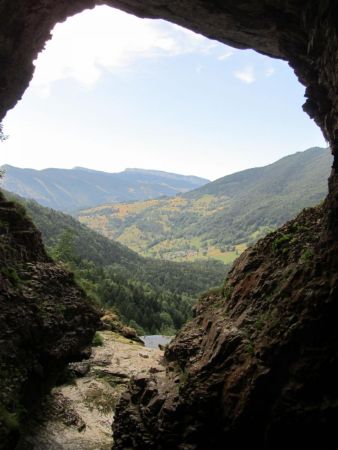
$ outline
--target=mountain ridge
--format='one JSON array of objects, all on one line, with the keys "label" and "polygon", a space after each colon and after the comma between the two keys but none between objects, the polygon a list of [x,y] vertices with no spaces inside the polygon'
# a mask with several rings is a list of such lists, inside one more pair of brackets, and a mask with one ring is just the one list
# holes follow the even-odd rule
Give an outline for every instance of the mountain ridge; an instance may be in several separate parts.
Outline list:
[{"label": "mountain ridge", "polygon": [[142,169],[127,169],[121,172],[114,173],[99,171],[81,167],[76,167],[72,169],[50,168],[39,170],[28,168],[19,168],[7,164],[0,168],[5,172],[2,183],[3,188],[20,196],[38,201],[42,205],[65,212],[69,212],[110,202],[135,201],[165,196],[173,196],[180,192],[186,192],[207,183],[209,180],[189,175],[188,176],[161,171]]},{"label": "mountain ridge", "polygon": [[146,256],[176,260],[189,260],[212,257],[230,263],[251,243],[289,220],[303,208],[317,204],[322,200],[327,192],[327,180],[332,162],[332,157],[328,149],[314,147],[302,152],[295,153],[266,166],[244,170],[221,178],[189,192],[169,198],[147,200],[140,202],[115,205],[105,205],[81,211],[77,215],[80,221],[110,238],[115,239]]}]

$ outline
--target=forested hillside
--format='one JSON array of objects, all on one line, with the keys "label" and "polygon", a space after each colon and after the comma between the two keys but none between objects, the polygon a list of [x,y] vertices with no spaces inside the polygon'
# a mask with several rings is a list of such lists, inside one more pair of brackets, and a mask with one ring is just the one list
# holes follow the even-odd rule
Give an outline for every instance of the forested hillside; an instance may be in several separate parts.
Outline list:
[{"label": "forested hillside", "polygon": [[146,256],[182,261],[187,261],[202,258],[216,258],[228,263],[232,262],[248,245],[293,217],[303,208],[317,204],[324,198],[327,192],[327,180],[332,162],[332,157],[328,149],[314,148],[285,157],[269,166],[250,169],[227,176],[187,193],[170,198],[154,199],[146,201],[113,205],[106,205],[81,211],[78,216],[80,221],[108,237],[115,239]]},{"label": "forested hillside", "polygon": [[[40,206],[34,201],[19,199],[26,209],[28,214],[42,233],[44,242],[50,254],[56,259],[66,264],[75,274],[78,281],[91,297],[101,306],[114,308],[125,322],[138,329],[140,333],[155,333],[173,334],[191,315],[191,306],[200,293],[210,288],[221,284],[226,274],[227,267],[218,261],[186,263],[178,263],[144,258],[133,251],[118,243],[110,240],[81,224],[69,215]],[[7,197],[19,198],[7,193]]]},{"label": "forested hillside", "polygon": [[94,206],[109,202],[121,202],[141,200],[159,197],[164,195],[169,196],[188,191],[206,184],[208,180],[193,176],[188,176],[152,170],[134,169],[128,169],[119,173],[111,173],[86,169],[79,167],[71,169],[59,169],[53,168],[41,170],[17,168],[9,165],[1,166],[4,173],[2,184],[5,189],[26,198],[38,201],[41,205],[65,212],[72,212],[80,209]]}]

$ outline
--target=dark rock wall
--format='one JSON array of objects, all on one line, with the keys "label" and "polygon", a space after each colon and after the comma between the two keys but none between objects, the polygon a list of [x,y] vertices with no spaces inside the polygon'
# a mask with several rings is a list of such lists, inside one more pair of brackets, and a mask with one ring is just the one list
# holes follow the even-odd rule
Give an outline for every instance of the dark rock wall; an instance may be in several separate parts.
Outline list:
[{"label": "dark rock wall", "polygon": [[324,207],[304,210],[296,219],[260,241],[237,260],[222,291],[204,296],[196,307],[196,317],[182,329],[166,350],[167,373],[165,377],[154,374],[151,379],[136,378],[117,407],[114,425],[115,449],[170,450],[215,450],[227,448],[256,448],[274,450],[289,448],[335,448],[336,424],[338,413],[338,389],[336,381],[338,372],[338,329],[336,325],[338,290],[337,261],[333,262],[332,254],[337,254],[337,247],[325,248],[320,241],[326,224]]},{"label": "dark rock wall", "polygon": [[[316,122],[320,127],[331,148],[334,157],[333,169],[329,184],[329,193],[328,206],[331,230],[335,233],[338,223],[338,96],[338,10],[338,2],[325,0],[306,2],[302,15],[302,20],[307,31],[306,64],[295,64],[296,72],[302,82],[307,86],[306,93],[307,100],[303,108]],[[293,65],[294,56],[290,55],[290,65]]]},{"label": "dark rock wall", "polygon": [[0,448],[14,448],[24,425],[27,414],[38,405],[40,397],[56,380],[58,376],[68,362],[83,358],[83,351],[91,342],[93,335],[99,324],[98,314],[90,304],[82,290],[78,288],[71,273],[56,265],[45,253],[40,234],[26,216],[22,207],[6,200],[0,192]]}]

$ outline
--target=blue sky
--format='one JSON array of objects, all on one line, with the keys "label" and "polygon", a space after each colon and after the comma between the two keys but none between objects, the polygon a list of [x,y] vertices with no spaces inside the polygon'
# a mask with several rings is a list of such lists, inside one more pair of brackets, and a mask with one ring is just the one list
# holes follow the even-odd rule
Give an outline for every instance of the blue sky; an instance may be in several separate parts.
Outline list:
[{"label": "blue sky", "polygon": [[53,37],[37,60],[35,75],[23,98],[4,120],[5,131],[11,137],[1,145],[0,163],[35,168],[80,166],[112,172],[120,171],[127,167],[149,168],[201,176],[214,179],[246,168],[268,164],[286,155],[315,146],[325,146],[325,142],[319,129],[302,110],[304,90],[287,64],[250,51],[236,50],[163,21],[142,20],[105,6],[101,6],[73,17],[55,27]]}]

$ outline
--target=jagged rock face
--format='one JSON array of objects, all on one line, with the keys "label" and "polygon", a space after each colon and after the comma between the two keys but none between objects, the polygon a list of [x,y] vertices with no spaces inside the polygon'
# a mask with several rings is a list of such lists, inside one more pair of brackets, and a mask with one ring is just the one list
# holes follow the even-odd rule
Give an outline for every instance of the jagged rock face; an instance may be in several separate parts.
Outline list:
[{"label": "jagged rock face", "polygon": [[338,304],[337,249],[323,248],[323,242],[319,244],[325,224],[323,208],[306,210],[296,219],[259,242],[240,257],[232,270],[222,292],[206,295],[197,305],[195,319],[185,326],[166,350],[167,374],[165,379],[155,376],[141,383],[136,379],[118,406],[114,429],[115,449],[221,449],[229,447],[244,448],[249,445],[253,448],[271,449],[300,448],[333,448],[330,443],[335,441],[335,425],[338,414],[338,390],[336,380],[338,372],[338,330],[336,323]]},{"label": "jagged rock face", "polygon": [[24,210],[19,205],[6,201],[0,192],[0,448],[13,448],[23,427],[27,413],[38,404],[41,394],[53,384],[62,370],[68,362],[84,358],[84,349],[91,343],[93,335],[99,324],[99,316],[87,299],[84,293],[76,284],[71,273],[56,265],[45,253],[40,234],[26,216]]}]

